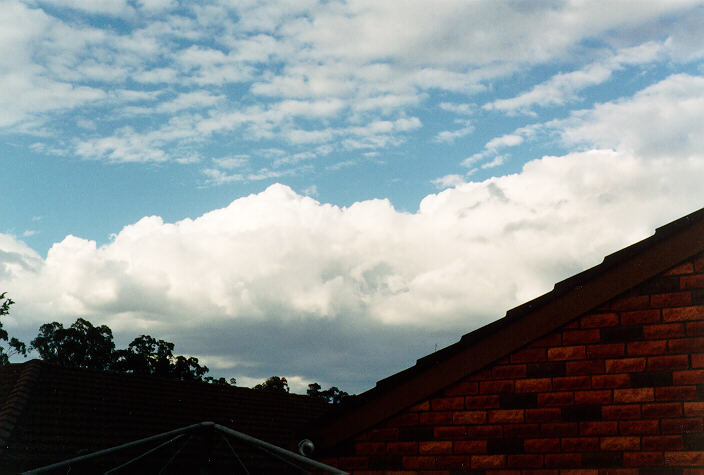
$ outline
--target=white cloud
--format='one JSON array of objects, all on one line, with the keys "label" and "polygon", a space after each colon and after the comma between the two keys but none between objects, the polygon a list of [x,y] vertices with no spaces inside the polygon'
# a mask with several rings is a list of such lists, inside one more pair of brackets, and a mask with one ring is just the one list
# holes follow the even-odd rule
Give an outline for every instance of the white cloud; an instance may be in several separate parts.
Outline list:
[{"label": "white cloud", "polygon": [[433,185],[440,189],[455,187],[467,183],[462,175],[454,174],[450,174],[439,178],[432,180]]},{"label": "white cloud", "polygon": [[435,137],[435,141],[445,143],[451,144],[457,139],[465,136],[473,132],[475,128],[469,120],[460,121],[456,120],[455,123],[463,124],[463,127],[453,130],[448,130],[439,132]]}]

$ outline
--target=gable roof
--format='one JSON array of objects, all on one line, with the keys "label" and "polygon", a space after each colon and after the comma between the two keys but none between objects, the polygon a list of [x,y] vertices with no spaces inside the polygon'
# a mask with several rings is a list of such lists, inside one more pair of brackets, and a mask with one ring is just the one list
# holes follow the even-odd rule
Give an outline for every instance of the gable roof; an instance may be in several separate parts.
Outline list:
[{"label": "gable roof", "polygon": [[552,291],[508,311],[504,317],[465,335],[456,343],[417,360],[416,365],[377,382],[375,387],[358,396],[336,411],[331,412],[311,430],[312,439],[319,447],[331,447],[375,425],[385,419],[419,402],[468,375],[551,332],[582,314],[595,308],[704,250],[704,208],[661,227],[650,237],[605,257],[602,263],[555,284]]},{"label": "gable roof", "polygon": [[295,450],[299,431],[305,424],[327,412],[329,404],[303,395],[278,393],[199,382],[190,382],[149,376],[60,367],[36,360],[0,367],[0,472],[33,468],[203,421],[212,421],[281,447]]}]

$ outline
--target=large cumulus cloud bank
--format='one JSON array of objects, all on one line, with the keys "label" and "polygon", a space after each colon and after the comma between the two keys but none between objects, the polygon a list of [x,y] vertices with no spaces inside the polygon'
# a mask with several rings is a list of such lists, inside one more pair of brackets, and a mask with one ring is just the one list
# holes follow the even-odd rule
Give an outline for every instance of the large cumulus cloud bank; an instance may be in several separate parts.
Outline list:
[{"label": "large cumulus cloud bank", "polygon": [[182,350],[201,356],[214,368],[252,378],[272,371],[311,380],[343,381],[355,389],[433,350],[433,342],[444,344],[500,316],[509,308],[549,290],[553,283],[600,261],[604,255],[648,235],[657,226],[695,209],[704,199],[701,183],[704,162],[696,157],[685,160],[649,157],[647,162],[627,152],[599,149],[528,161],[520,173],[461,185],[424,198],[415,214],[397,211],[388,200],[368,200],[343,208],[318,202],[279,184],[196,218],[169,223],[154,215],[122,228],[106,245],[69,235],[43,258],[11,236],[0,236],[0,288],[8,290],[18,303],[9,326],[32,333],[40,323],[53,319],[69,322],[78,315],[109,324],[116,332],[132,337],[139,332],[170,336]]}]

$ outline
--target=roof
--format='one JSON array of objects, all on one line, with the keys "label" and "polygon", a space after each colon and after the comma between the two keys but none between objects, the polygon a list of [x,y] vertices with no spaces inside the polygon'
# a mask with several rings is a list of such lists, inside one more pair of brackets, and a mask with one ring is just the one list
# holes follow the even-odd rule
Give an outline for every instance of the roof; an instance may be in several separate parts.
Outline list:
[{"label": "roof", "polygon": [[595,308],[704,250],[704,208],[659,228],[652,236],[605,257],[602,263],[555,284],[552,291],[508,311],[504,317],[465,335],[456,343],[420,359],[411,367],[377,382],[375,387],[354,398],[335,411],[328,413],[323,420],[317,422],[312,431],[313,441],[320,447],[331,447],[367,429],[410,406],[423,400],[472,373],[562,326],[582,314]]},{"label": "roof", "polygon": [[36,360],[0,368],[0,471],[33,468],[203,421],[212,421],[281,447],[295,450],[299,431],[308,422],[322,415],[330,407],[327,403],[300,395],[278,393],[200,382],[189,382],[149,376],[60,367]]}]

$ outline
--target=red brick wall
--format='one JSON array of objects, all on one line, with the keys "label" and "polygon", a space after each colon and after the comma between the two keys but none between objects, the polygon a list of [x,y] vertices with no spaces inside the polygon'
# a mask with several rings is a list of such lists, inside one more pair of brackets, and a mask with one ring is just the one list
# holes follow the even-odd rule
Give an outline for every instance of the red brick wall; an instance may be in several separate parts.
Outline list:
[{"label": "red brick wall", "polygon": [[445,472],[473,469],[476,473],[545,474],[569,473],[590,474],[685,474],[704,473],[704,376],[704,255],[678,266],[503,359],[371,429],[336,451],[337,456],[324,461],[356,473],[404,470]]}]

